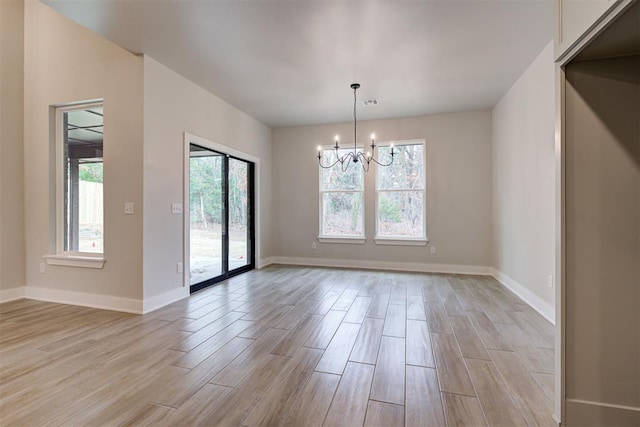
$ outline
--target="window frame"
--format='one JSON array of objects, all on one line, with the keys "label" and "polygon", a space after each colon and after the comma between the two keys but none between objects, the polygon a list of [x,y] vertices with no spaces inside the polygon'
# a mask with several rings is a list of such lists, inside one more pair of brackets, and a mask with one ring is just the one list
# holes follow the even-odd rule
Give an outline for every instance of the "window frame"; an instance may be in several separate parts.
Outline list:
[{"label": "window frame", "polygon": [[[55,240],[55,254],[45,255],[44,257],[48,264],[78,267],[102,268],[105,261],[104,255],[105,247],[102,252],[86,252],[65,250],[64,244],[65,216],[64,207],[65,203],[64,170],[66,166],[64,140],[64,114],[68,112],[100,107],[104,110],[105,104],[103,99],[97,99],[86,101],[76,102],[51,106],[53,148],[53,165],[55,169]],[[107,236],[103,228],[103,238]]]},{"label": "window frame", "polygon": [[[422,145],[422,160],[423,188],[420,190],[406,188],[389,190],[379,189],[378,168],[385,167],[377,165],[375,169],[374,186],[375,195],[374,199],[375,231],[374,240],[377,245],[421,246],[426,246],[429,241],[427,230],[427,192],[426,143],[424,139],[417,139],[415,140],[409,140],[389,141],[383,142],[377,145],[378,148],[389,147],[392,143],[396,146],[411,145]],[[379,233],[379,196],[381,192],[416,192],[421,190],[423,203],[422,210],[422,236],[418,237],[392,236],[381,236]]]},{"label": "window frame", "polygon": [[[323,178],[324,168],[318,166],[318,174],[319,180],[318,184],[319,196],[319,230],[317,240],[322,243],[335,243],[358,244],[363,244],[367,241],[366,234],[366,177],[362,171],[362,190],[323,190]],[[361,193],[362,197],[362,205],[361,209],[362,215],[362,234],[346,235],[329,235],[323,234],[324,226],[324,193]],[[333,151],[336,149],[332,146],[320,146],[321,151]],[[362,169],[361,165],[358,164],[357,167]],[[363,147],[357,147],[360,151]],[[355,165],[349,165],[350,168]]]}]

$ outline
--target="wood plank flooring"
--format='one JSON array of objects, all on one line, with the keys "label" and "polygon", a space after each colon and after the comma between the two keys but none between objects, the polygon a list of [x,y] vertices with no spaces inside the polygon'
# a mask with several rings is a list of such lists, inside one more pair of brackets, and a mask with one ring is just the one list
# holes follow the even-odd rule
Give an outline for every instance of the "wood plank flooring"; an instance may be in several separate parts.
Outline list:
[{"label": "wood plank flooring", "polygon": [[276,266],[238,276],[144,316],[21,299],[0,305],[0,425],[93,426],[139,425],[178,426],[453,426],[460,425],[553,426],[553,326],[493,279],[489,277]]}]

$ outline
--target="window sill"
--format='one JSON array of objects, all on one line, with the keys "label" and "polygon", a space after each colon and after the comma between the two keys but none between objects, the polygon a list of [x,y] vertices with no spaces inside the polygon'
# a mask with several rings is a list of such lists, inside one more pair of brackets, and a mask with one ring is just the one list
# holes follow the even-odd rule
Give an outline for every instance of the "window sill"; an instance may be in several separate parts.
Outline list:
[{"label": "window sill", "polygon": [[408,246],[426,246],[429,241],[428,239],[409,239],[393,238],[379,237],[375,237],[374,240],[377,245],[385,245]]},{"label": "window sill", "polygon": [[57,254],[59,255],[45,255],[44,257],[48,265],[52,265],[76,267],[87,268],[102,269],[106,260],[101,256],[77,255]]},{"label": "window sill", "polygon": [[318,241],[321,243],[329,243],[352,244],[363,244],[367,241],[365,237],[340,237],[330,236],[332,237],[324,236],[318,236]]}]

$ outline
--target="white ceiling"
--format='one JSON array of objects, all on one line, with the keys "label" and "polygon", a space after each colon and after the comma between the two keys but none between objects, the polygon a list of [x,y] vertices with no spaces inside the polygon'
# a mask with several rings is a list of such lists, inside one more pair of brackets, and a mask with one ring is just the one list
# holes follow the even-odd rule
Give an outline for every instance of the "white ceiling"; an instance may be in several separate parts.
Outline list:
[{"label": "white ceiling", "polygon": [[351,121],[352,104],[351,82],[362,83],[358,98],[379,98],[379,106],[358,108],[359,119],[393,118],[492,107],[551,39],[553,32],[553,0],[467,0],[415,1],[247,0],[42,0],[58,11],[134,53],[147,54],[269,126],[275,127]]}]

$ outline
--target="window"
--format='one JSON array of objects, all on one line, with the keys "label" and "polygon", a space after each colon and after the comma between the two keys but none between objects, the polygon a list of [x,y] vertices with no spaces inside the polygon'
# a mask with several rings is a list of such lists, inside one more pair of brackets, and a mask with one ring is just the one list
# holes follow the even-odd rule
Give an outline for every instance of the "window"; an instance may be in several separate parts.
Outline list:
[{"label": "window", "polygon": [[103,180],[103,103],[87,103],[60,107],[55,109],[56,127],[57,199],[57,253],[94,256],[104,253]]},{"label": "window", "polygon": [[[320,238],[360,239],[364,239],[364,174],[360,165],[350,165],[346,172],[342,171],[340,162],[333,167],[329,169],[320,168]],[[329,164],[335,161],[335,149],[324,149],[322,152],[324,164]],[[350,150],[339,150],[338,155],[341,156]]]},{"label": "window", "polygon": [[[376,167],[376,243],[391,243],[395,241],[402,241],[404,245],[413,240],[416,244],[426,244],[425,205],[425,174],[424,141],[407,141],[398,143],[394,147],[394,162],[390,167]],[[379,147],[380,158],[384,160],[389,155],[391,150],[390,146]]]}]

